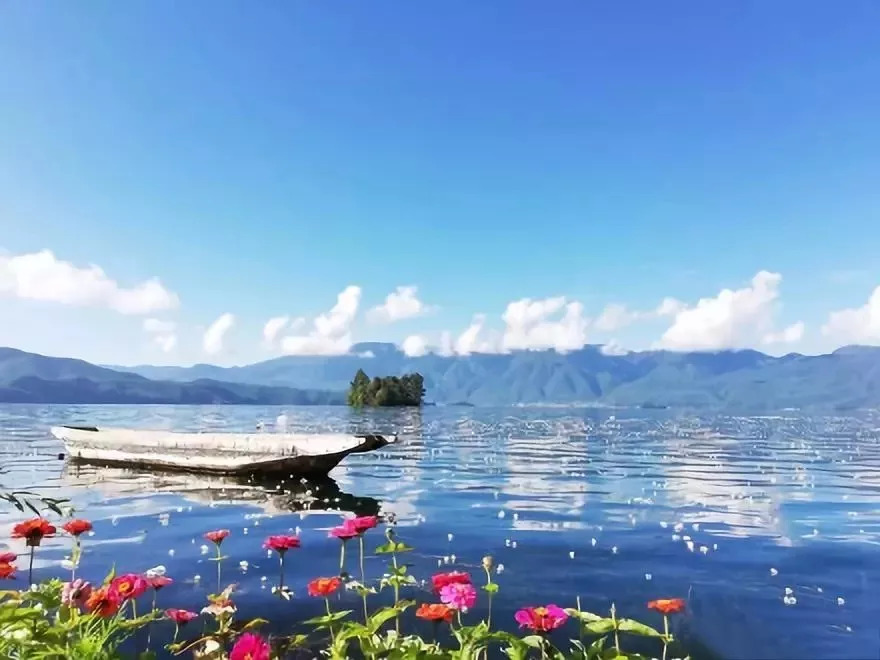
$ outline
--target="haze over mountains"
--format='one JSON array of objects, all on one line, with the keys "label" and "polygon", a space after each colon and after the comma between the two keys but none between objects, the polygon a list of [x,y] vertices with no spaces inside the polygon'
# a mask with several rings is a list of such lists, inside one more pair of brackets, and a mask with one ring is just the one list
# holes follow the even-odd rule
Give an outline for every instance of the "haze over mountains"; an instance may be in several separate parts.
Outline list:
[{"label": "haze over mountains", "polygon": [[651,351],[606,356],[597,345],[564,354],[551,351],[526,351],[501,354],[408,357],[393,344],[362,342],[341,356],[287,356],[241,367],[220,367],[206,364],[189,367],[101,367],[78,360],[40,356],[11,349],[0,349],[0,401],[84,403],[343,403],[343,394],[357,369],[362,367],[370,376],[399,375],[416,370],[424,376],[428,400],[438,403],[469,403],[475,405],[542,404],[590,404],[651,407],[680,406],[750,411],[773,410],[790,407],[839,410],[880,406],[880,347],[847,346],[827,355],[805,356],[796,354],[774,357],[752,350],[707,353]]}]

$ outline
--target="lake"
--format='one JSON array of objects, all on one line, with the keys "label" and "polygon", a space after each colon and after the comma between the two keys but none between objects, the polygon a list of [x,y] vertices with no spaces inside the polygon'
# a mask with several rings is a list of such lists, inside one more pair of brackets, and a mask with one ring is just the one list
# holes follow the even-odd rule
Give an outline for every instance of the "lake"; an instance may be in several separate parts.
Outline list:
[{"label": "lake", "polygon": [[[417,549],[406,557],[419,579],[456,566],[480,578],[480,559],[488,554],[504,566],[493,618],[512,630],[516,606],[551,602],[570,607],[579,595],[584,609],[603,612],[615,601],[619,613],[662,627],[659,617],[646,611],[645,602],[656,597],[686,597],[688,612],[675,621],[675,630],[695,658],[877,657],[880,646],[880,579],[880,413],[864,413],[843,417],[812,417],[790,412],[768,417],[705,416],[668,410],[585,410],[565,408],[434,408],[356,412],[340,407],[286,408],[294,431],[399,431],[399,442],[376,453],[350,456],[323,483],[269,482],[173,475],[69,465],[57,456],[64,448],[47,433],[50,424],[89,424],[159,429],[252,431],[258,420],[273,421],[282,408],[154,406],[10,406],[0,406],[0,483],[6,488],[30,488],[71,499],[79,515],[95,521],[95,535],[86,538],[82,574],[99,581],[114,561],[120,570],[142,571],[162,563],[176,582],[160,594],[160,605],[198,609],[216,586],[216,566],[203,551],[202,532],[228,527],[223,581],[238,583],[237,598],[243,617],[270,614],[277,629],[288,629],[323,606],[306,595],[305,584],[312,577],[337,573],[339,544],[326,533],[343,511],[395,513],[399,537]],[[270,594],[278,566],[260,546],[266,536],[300,528],[303,546],[291,557],[287,577],[297,596],[287,603]],[[35,564],[38,576],[65,574],[60,565],[70,541],[60,538],[45,541]],[[0,518],[0,550],[9,545],[9,529],[22,516],[6,508]],[[380,576],[384,559],[368,557],[367,573]],[[428,590],[415,590],[415,598],[429,600]],[[383,542],[376,531],[368,548]]]}]

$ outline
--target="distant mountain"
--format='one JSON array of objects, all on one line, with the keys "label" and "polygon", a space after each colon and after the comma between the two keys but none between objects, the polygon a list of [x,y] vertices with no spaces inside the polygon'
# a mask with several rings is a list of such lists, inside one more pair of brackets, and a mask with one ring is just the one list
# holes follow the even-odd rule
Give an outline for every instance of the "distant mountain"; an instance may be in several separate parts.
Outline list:
[{"label": "distant mountain", "polygon": [[416,358],[406,356],[391,343],[355,344],[347,355],[324,357],[285,356],[247,366],[223,368],[206,364],[192,367],[115,367],[148,377],[182,382],[206,377],[226,382],[344,392],[358,367],[372,376],[399,375],[416,370],[425,377],[426,399],[439,403],[467,403],[475,405],[578,403],[654,407],[684,406],[756,411],[796,407],[840,410],[880,406],[880,347],[848,346],[827,355],[807,356],[796,354],[774,357],[752,350],[709,352],[650,351],[606,356],[597,345],[565,354],[548,351],[524,351],[507,354],[480,354],[447,357],[431,354]]},{"label": "distant mountain", "polygon": [[232,383],[203,378],[187,381],[171,381],[151,380],[141,375],[97,366],[80,360],[42,356],[9,348],[0,348],[0,402],[31,403],[87,403],[92,404],[111,403],[134,404],[148,403],[159,404],[344,404],[344,397],[342,393],[288,387],[241,383]]}]

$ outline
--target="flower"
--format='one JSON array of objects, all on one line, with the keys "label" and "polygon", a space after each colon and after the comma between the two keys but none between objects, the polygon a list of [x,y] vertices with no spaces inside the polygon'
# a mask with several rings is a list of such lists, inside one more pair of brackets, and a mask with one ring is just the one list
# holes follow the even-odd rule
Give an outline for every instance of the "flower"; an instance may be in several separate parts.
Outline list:
[{"label": "flower", "polygon": [[75,537],[79,537],[82,533],[91,531],[93,527],[90,521],[82,519],[74,519],[64,524],[62,527],[67,533]]},{"label": "flower", "polygon": [[43,538],[54,536],[56,532],[56,528],[43,518],[35,518],[16,524],[13,528],[11,536],[14,538],[25,538],[28,546],[39,546]]},{"label": "flower", "polygon": [[164,565],[158,565],[154,567],[145,571],[144,575],[148,580],[152,578],[157,577],[165,576],[166,572],[166,569]]},{"label": "flower", "polygon": [[442,603],[434,604],[422,603],[416,611],[416,616],[425,620],[437,622],[442,621],[451,622],[453,614],[453,610],[448,606]]},{"label": "flower", "polygon": [[3,553],[0,553],[0,563],[11,563],[15,562],[17,558],[17,554],[12,552],[7,552]]},{"label": "flower", "polygon": [[79,579],[69,582],[63,583],[61,599],[62,604],[68,607],[74,607],[78,608],[86,603],[93,593],[93,589],[89,582]]},{"label": "flower", "polygon": [[261,637],[253,633],[246,633],[240,637],[234,646],[229,656],[229,660],[270,660],[270,645]]},{"label": "flower", "polygon": [[16,567],[10,563],[0,563],[0,579],[14,579]]},{"label": "flower", "polygon": [[157,575],[150,577],[146,577],[146,581],[147,581],[150,587],[157,591],[173,583],[173,579],[162,575]]},{"label": "flower", "polygon": [[267,538],[263,545],[264,548],[274,550],[280,554],[283,555],[287,550],[300,547],[300,540],[298,537],[286,535],[275,535]]},{"label": "flower", "polygon": [[376,516],[359,516],[347,520],[346,523],[349,523],[355,529],[358,534],[362,534],[371,529],[376,527],[379,523],[379,518]]},{"label": "flower", "polygon": [[191,611],[180,609],[170,608],[172,609],[166,609],[164,613],[167,618],[175,622],[178,626],[182,626],[188,623],[198,617],[197,613]]},{"label": "flower", "polygon": [[334,593],[341,586],[341,579],[337,577],[331,577],[329,578],[316,578],[308,583],[307,588],[309,595],[319,597],[328,597]]},{"label": "flower", "polygon": [[473,585],[466,583],[449,583],[440,590],[440,598],[443,603],[454,609],[463,610],[471,608],[475,603],[477,594]]},{"label": "flower", "polygon": [[487,555],[483,557],[481,563],[484,569],[488,572],[492,570],[494,566],[494,562],[492,556]]},{"label": "flower", "polygon": [[203,535],[205,539],[212,542],[218,546],[222,543],[225,538],[229,536],[230,532],[231,531],[224,529],[207,532]]},{"label": "flower", "polygon": [[93,591],[86,602],[86,608],[91,612],[101,617],[109,617],[115,614],[119,609],[122,603],[122,599],[116,591],[108,587],[103,587]]},{"label": "flower", "polygon": [[352,519],[347,519],[341,525],[331,528],[328,535],[331,537],[337,538],[344,541],[357,537],[359,533],[352,523]]},{"label": "flower", "polygon": [[432,577],[432,582],[433,588],[436,593],[440,593],[442,588],[450,584],[471,584],[471,578],[469,574],[464,572],[452,571],[452,572],[436,574]]},{"label": "flower", "polygon": [[150,583],[140,574],[129,573],[115,578],[110,584],[109,588],[120,597],[121,601],[140,597],[150,587]]},{"label": "flower", "polygon": [[542,607],[527,607],[517,611],[514,618],[521,627],[530,629],[535,632],[548,632],[560,627],[566,622],[568,616],[563,609],[554,604],[550,604]]},{"label": "flower", "polygon": [[673,614],[683,612],[686,604],[684,599],[678,598],[671,599],[659,599],[651,601],[647,604],[648,609],[653,609],[665,615]]},{"label": "flower", "polygon": [[219,617],[226,614],[234,614],[237,608],[231,599],[222,596],[213,599],[210,605],[203,608],[201,613],[206,613],[215,617]]}]

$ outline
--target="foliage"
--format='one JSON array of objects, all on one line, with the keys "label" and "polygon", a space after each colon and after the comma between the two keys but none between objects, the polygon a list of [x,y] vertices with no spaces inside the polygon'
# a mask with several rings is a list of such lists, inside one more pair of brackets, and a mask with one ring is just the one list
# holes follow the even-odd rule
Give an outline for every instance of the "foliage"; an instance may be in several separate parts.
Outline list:
[{"label": "foliage", "polygon": [[401,377],[393,376],[380,378],[376,376],[371,380],[363,370],[359,369],[351,383],[347,398],[348,404],[355,407],[368,406],[384,407],[389,406],[418,406],[422,405],[425,392],[423,376],[418,373],[407,374]]},{"label": "foliage", "polygon": [[[405,616],[418,602],[403,591],[418,588],[418,582],[400,558],[414,549],[398,538],[392,523],[385,527],[385,542],[373,551],[390,559],[383,575],[368,582],[363,572],[358,583],[340,569],[341,577],[317,578],[308,585],[311,597],[323,599],[327,613],[302,622],[312,632],[264,637],[255,632],[268,622],[263,619],[238,621],[234,584],[219,591],[222,560],[220,545],[228,530],[207,533],[217,546],[218,593],[209,595],[199,623],[189,623],[201,615],[177,609],[156,609],[157,591],[172,580],[164,576],[164,567],[157,567],[141,575],[109,573],[100,586],[92,587],[81,580],[63,582],[55,577],[21,590],[0,591],[0,657],[15,660],[113,660],[131,656],[132,645],[137,645],[140,659],[155,658],[161,641],[150,645],[155,621],[164,618],[174,622],[174,638],[163,647],[173,655],[215,660],[267,660],[285,658],[294,650],[306,646],[312,655],[342,660],[354,656],[403,660],[477,660],[499,651],[513,660],[532,658],[571,660],[641,659],[623,648],[626,634],[646,638],[665,658],[673,640],[667,615],[684,611],[684,599],[660,599],[647,605],[663,613],[664,632],[629,618],[619,618],[613,604],[608,617],[573,608],[563,609],[555,605],[522,608],[514,618],[526,632],[518,634],[492,628],[492,603],[502,590],[492,579],[494,564],[490,556],[481,561],[486,579],[480,588],[488,602],[488,617],[477,620],[467,612],[478,596],[469,573],[458,570],[431,576],[434,595],[418,607],[414,616],[434,623],[433,641],[405,632]],[[352,609],[332,609],[331,599],[343,585],[363,598],[363,616]],[[365,534],[380,522],[375,516],[347,520],[359,537],[361,568],[363,564]],[[284,537],[292,540],[280,555],[280,587],[272,591],[286,599],[293,595],[284,588],[284,554],[300,548],[299,537]],[[390,590],[393,604],[368,612],[368,596]],[[559,641],[566,637],[564,627],[574,622],[578,636],[559,647],[548,635],[552,630]],[[152,593],[152,607],[138,617],[137,605]],[[141,652],[141,638],[133,639],[134,632],[147,628],[147,648]],[[76,549],[82,541],[71,531]],[[27,546],[32,553],[40,546],[38,542]],[[345,541],[343,537],[341,562],[343,566]],[[63,529],[77,529],[68,523]]]}]

